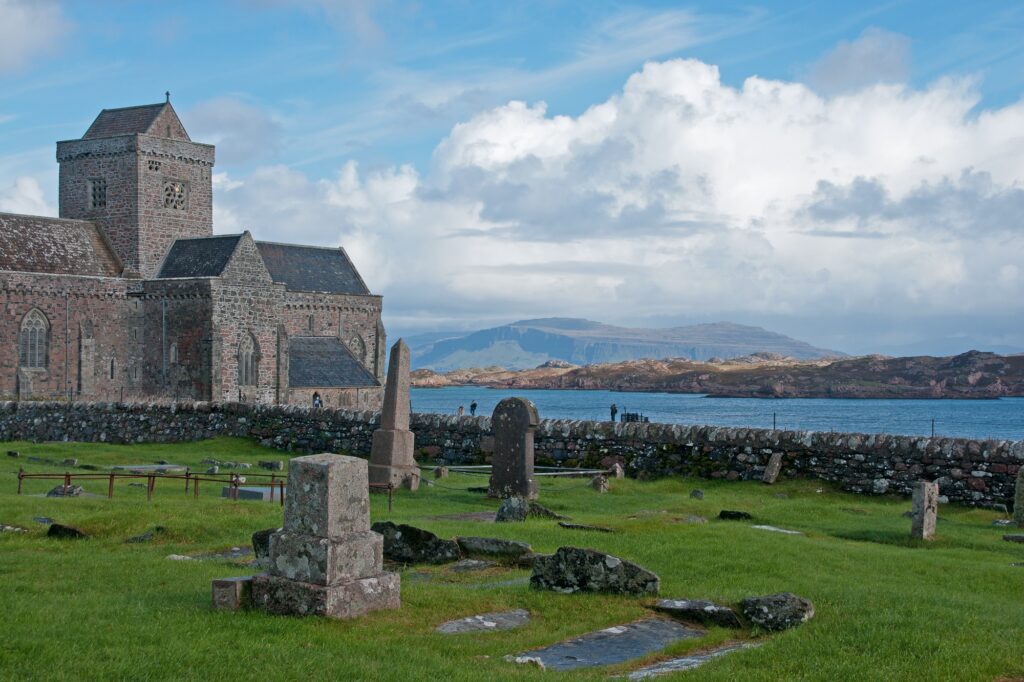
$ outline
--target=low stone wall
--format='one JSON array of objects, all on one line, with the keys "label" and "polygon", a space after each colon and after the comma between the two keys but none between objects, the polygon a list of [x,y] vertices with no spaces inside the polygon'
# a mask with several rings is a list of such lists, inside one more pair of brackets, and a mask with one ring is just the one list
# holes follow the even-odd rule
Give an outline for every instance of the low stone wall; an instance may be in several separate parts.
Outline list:
[{"label": "low stone wall", "polygon": [[[846,490],[859,493],[909,495],[915,480],[938,481],[941,495],[957,503],[980,506],[1012,503],[1017,470],[1024,464],[1024,442],[767,430],[660,424],[543,420],[534,435],[537,465],[608,466],[615,460],[625,465],[628,474],[642,479],[679,474],[740,481],[760,478],[772,453],[783,454],[783,476],[816,478],[839,483]],[[151,404],[0,402],[0,438],[5,440],[72,441],[125,443],[194,441],[221,435],[252,437],[268,447],[302,453],[343,451],[362,456],[369,455],[372,433],[379,423],[378,413],[282,406],[257,406],[228,403]],[[441,460],[447,463],[486,463],[493,446],[489,418],[425,414],[414,414],[411,421],[421,462]]]}]

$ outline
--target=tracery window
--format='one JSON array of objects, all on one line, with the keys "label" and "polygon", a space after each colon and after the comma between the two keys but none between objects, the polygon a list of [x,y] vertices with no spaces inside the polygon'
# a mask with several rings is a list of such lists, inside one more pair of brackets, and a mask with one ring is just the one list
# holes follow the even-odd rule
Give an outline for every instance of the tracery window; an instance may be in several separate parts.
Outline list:
[{"label": "tracery window", "polygon": [[95,209],[101,209],[106,207],[107,203],[107,184],[105,178],[93,178],[88,181],[89,189],[89,196],[90,208]]},{"label": "tracery window", "polygon": [[257,384],[258,374],[258,366],[259,360],[257,347],[254,339],[250,334],[246,334],[240,343],[238,354],[238,382],[239,386],[253,386]]},{"label": "tracery window", "polygon": [[188,205],[188,183],[177,180],[165,180],[164,185],[164,208],[176,210],[186,210]]},{"label": "tracery window", "polygon": [[46,368],[48,359],[48,339],[49,325],[44,315],[38,309],[34,309],[25,315],[22,322],[19,337],[19,366],[23,368]]}]

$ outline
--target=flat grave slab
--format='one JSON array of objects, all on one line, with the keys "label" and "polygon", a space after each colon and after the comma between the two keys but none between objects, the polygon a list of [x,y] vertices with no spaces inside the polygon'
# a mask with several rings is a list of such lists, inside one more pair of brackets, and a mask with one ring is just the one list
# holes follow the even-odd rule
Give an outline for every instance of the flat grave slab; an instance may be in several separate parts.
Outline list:
[{"label": "flat grave slab", "polygon": [[673,642],[701,637],[706,631],[685,626],[674,621],[661,618],[649,618],[624,625],[610,627],[540,649],[524,652],[510,656],[509,660],[520,663],[540,661],[546,669],[563,671],[591,667],[617,664],[637,658],[662,649]]},{"label": "flat grave slab", "polygon": [[757,647],[757,643],[736,643],[722,646],[712,650],[659,662],[639,669],[629,674],[627,679],[631,681],[642,680],[670,673],[694,669],[709,661],[735,651]]},{"label": "flat grave slab", "polygon": [[507,612],[483,614],[446,622],[434,629],[442,634],[459,634],[473,632],[480,632],[506,630],[514,629],[525,624],[529,621],[529,612],[523,609],[518,609]]},{"label": "flat grave slab", "polygon": [[755,529],[778,533],[790,535],[803,535],[803,533],[799,531],[792,530],[780,528],[769,525],[754,525],[750,527]]},{"label": "flat grave slab", "polygon": [[117,471],[124,471],[146,473],[184,473],[188,467],[181,465],[168,464],[164,465],[156,464],[141,464],[137,465],[120,465],[112,466],[110,470]]},{"label": "flat grave slab", "polygon": [[[238,500],[272,501],[280,501],[280,487],[273,487],[273,499],[271,496],[271,486],[240,486],[238,489]],[[222,486],[222,497],[229,498],[233,495],[231,486]],[[287,486],[284,493],[287,495]]]}]

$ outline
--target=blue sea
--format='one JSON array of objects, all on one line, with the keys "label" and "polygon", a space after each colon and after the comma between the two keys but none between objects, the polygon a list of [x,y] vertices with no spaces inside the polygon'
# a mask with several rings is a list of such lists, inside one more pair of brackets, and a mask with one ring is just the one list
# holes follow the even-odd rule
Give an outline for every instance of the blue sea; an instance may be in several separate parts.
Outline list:
[{"label": "blue sea", "polygon": [[609,391],[535,390],[510,390],[473,387],[449,387],[445,388],[413,388],[410,394],[414,412],[455,414],[461,404],[469,415],[469,405],[475,400],[478,404],[477,415],[489,416],[500,399],[512,396],[528,398],[536,405],[542,419],[608,420],[610,404],[615,403],[620,412],[639,412],[654,422],[800,430],[931,435],[933,427],[936,435],[983,439],[1024,440],[1024,398],[1007,398],[992,400],[790,399],[714,398],[699,395],[663,393],[626,393]]}]

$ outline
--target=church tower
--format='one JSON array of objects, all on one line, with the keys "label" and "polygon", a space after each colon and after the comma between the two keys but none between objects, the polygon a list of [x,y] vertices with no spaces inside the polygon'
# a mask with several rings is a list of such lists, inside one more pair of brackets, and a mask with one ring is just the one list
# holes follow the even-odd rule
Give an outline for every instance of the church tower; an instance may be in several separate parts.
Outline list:
[{"label": "church tower", "polygon": [[57,142],[57,159],[60,165],[59,194],[59,214],[61,218],[92,220],[100,225],[125,265],[125,274],[153,278],[172,243],[179,238],[212,236],[212,169],[214,165],[214,146],[192,142],[171,104],[168,96],[164,103],[115,109],[103,109],[81,139]]}]

